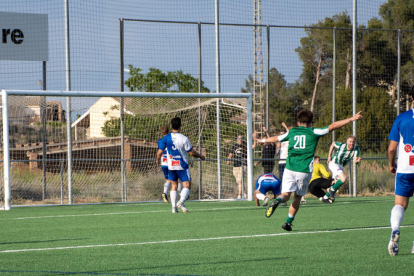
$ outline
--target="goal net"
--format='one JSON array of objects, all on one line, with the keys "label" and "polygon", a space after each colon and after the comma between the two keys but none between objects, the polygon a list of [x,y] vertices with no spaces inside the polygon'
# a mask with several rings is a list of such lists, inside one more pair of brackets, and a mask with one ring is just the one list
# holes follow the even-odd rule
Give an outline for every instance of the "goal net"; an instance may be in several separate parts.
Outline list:
[{"label": "goal net", "polygon": [[243,191],[251,201],[253,172],[252,165],[251,95],[246,93],[152,93],[130,92],[73,92],[51,91],[6,91],[2,90],[2,138],[2,197],[7,209],[9,197],[15,205],[151,201],[160,201],[165,181],[161,168],[156,163],[157,141],[162,138],[160,128],[165,125],[170,126],[171,118],[180,117],[182,121],[181,133],[188,137],[194,149],[206,156],[206,162],[189,156],[192,181],[190,199],[233,199],[238,197],[238,187],[233,174],[233,160],[228,160],[229,155],[239,136],[243,136],[246,150],[242,162],[245,167],[243,177]]}]

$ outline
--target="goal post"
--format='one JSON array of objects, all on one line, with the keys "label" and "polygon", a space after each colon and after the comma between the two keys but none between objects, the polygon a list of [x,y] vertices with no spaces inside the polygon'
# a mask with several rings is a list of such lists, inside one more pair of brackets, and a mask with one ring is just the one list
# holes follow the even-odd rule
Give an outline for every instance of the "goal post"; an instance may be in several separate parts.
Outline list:
[{"label": "goal post", "polygon": [[[137,201],[154,200],[154,191],[150,189],[155,181],[162,182],[161,171],[154,166],[157,141],[161,138],[159,130],[162,125],[167,125],[174,116],[183,116],[183,134],[189,137],[191,143],[198,151],[207,153],[206,161],[202,162],[190,158],[191,174],[199,174],[200,182],[197,187],[193,178],[192,188],[197,189],[202,196],[198,199],[232,199],[236,191],[237,185],[232,172],[232,165],[228,165],[227,156],[238,135],[246,136],[247,156],[245,163],[247,167],[243,188],[248,200],[253,200],[253,166],[252,95],[248,93],[189,93],[133,92],[75,91],[2,90],[3,155],[4,209],[10,210],[14,191],[19,191],[18,200],[31,197],[24,194],[27,189],[36,193],[41,182],[47,183],[48,201],[42,200],[43,205],[59,197],[52,194],[58,190],[63,201],[65,191],[76,193],[75,203]],[[64,130],[65,118],[64,101],[67,96],[72,101],[71,113],[78,118],[70,119],[74,140],[67,138]],[[36,128],[42,121],[37,118],[45,113],[48,123],[47,146],[36,140]],[[13,180],[27,173],[29,178],[42,167],[37,164],[45,162],[49,181]],[[121,146],[128,144],[125,157],[119,157],[119,121],[123,113],[127,130]],[[72,190],[72,184],[63,181],[69,162],[76,162],[74,180],[76,188]],[[72,161],[65,158],[65,151],[70,143],[76,153]],[[125,182],[129,190],[120,192],[118,184],[111,186],[110,182]],[[124,179],[117,171],[121,166],[126,169],[128,179]],[[36,106],[36,97],[46,97],[47,101],[41,101],[45,106]],[[219,130],[212,119],[218,112],[220,116]],[[94,114],[93,108],[99,101],[104,102]],[[20,173],[11,173],[12,164],[16,166]],[[120,110],[119,104],[121,97],[125,103],[124,109]],[[42,148],[47,147],[47,156],[42,155]],[[222,177],[220,172],[223,165],[226,169]],[[202,141],[202,146],[197,146],[197,141]],[[95,133],[91,124],[96,124]],[[217,112],[216,106],[221,107]]]}]

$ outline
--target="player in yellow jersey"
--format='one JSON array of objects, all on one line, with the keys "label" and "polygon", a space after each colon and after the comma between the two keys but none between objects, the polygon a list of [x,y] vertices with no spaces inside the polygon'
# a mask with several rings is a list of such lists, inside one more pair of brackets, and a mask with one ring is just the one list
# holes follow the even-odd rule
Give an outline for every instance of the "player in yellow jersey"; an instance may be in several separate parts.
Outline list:
[{"label": "player in yellow jersey", "polygon": [[[324,196],[326,192],[322,189],[327,189],[331,187],[334,182],[333,182],[331,173],[328,172],[324,166],[320,161],[320,157],[315,155],[313,163],[313,168],[312,177],[310,181],[308,189],[310,193],[317,197],[322,201]],[[325,202],[328,203],[330,202]]]}]

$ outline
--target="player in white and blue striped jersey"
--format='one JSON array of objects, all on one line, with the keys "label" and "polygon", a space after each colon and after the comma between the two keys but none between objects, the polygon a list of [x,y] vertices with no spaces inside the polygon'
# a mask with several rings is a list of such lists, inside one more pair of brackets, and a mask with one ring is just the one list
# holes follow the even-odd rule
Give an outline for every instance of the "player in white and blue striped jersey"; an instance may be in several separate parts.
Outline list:
[{"label": "player in white and blue striped jersey", "polygon": [[[390,255],[394,256],[398,254],[399,250],[400,226],[409,203],[410,197],[412,197],[414,192],[414,108],[398,115],[394,122],[388,138],[390,141],[388,151],[390,172],[394,175],[396,175],[395,182],[395,201],[393,209],[391,211],[390,221],[392,230],[388,250]],[[411,99],[414,100],[414,86],[410,92]],[[396,165],[395,159],[398,151],[398,161]],[[414,244],[413,242],[412,253],[414,253]]]},{"label": "player in white and blue striped jersey", "polygon": [[270,173],[268,174],[264,174],[260,176],[259,177],[256,182],[254,195],[255,195],[254,199],[256,204],[256,206],[260,206],[259,201],[260,200],[264,201],[262,206],[267,206],[267,205],[269,198],[266,194],[266,193],[271,191],[273,194],[273,198],[276,198],[281,192],[281,181],[274,175]]},{"label": "player in white and blue striped jersey", "polygon": [[[177,213],[177,207],[181,209],[185,213],[189,213],[184,203],[187,199],[189,197],[191,185],[191,174],[189,168],[188,153],[195,157],[205,160],[205,156],[194,150],[188,138],[180,133],[181,125],[181,118],[175,116],[171,121],[172,132],[164,136],[158,144],[157,163],[160,164],[160,160],[164,151],[167,150],[168,174],[168,178],[171,182],[170,198],[172,206],[172,212]],[[180,200],[176,203],[177,195],[178,179],[181,180],[183,187],[180,194]]]},{"label": "player in white and blue striped jersey", "polygon": [[[163,172],[166,181],[164,184],[164,190],[162,194],[163,201],[166,203],[169,203],[167,194],[171,184],[171,182],[168,178],[168,165],[167,156],[168,154],[166,149],[162,152],[161,161],[161,168]],[[165,136],[169,133],[169,129],[168,126],[164,125],[165,126],[162,126],[160,130],[163,136]],[[161,138],[158,142],[158,147],[162,146],[163,143]]]}]

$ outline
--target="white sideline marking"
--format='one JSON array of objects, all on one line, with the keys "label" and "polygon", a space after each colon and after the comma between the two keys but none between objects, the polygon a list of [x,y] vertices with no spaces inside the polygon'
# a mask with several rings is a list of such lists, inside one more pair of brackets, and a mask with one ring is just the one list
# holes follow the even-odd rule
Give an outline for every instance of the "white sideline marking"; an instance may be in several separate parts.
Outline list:
[{"label": "white sideline marking", "polygon": [[[109,244],[88,245],[80,246],[57,247],[47,248],[18,249],[16,250],[6,250],[0,251],[0,253],[10,253],[25,252],[40,251],[63,250],[72,249],[93,248],[104,247],[127,246],[142,245],[161,244],[170,243],[193,242],[219,240],[235,239],[254,238],[266,237],[283,236],[290,235],[313,234],[328,233],[341,232],[356,231],[367,230],[390,229],[390,226],[384,226],[382,227],[373,227],[361,228],[343,229],[325,230],[311,231],[301,232],[285,233],[287,232],[281,233],[270,234],[248,235],[240,236],[218,237],[207,238],[191,239],[175,240],[157,241],[147,242],[131,243]],[[403,227],[413,227],[413,225],[400,226]]]},{"label": "white sideline marking", "polygon": [[[18,220],[35,219],[56,218],[75,217],[96,216],[116,215],[135,214],[157,213],[161,213],[170,212],[172,211],[169,208],[168,210],[146,211],[129,212],[107,213],[86,214],[64,215],[45,216],[31,217],[10,218],[6,218],[0,219],[1,220]],[[220,208],[198,209],[196,210],[199,211],[204,211],[221,210],[225,210],[246,209],[254,209],[253,205],[248,207],[236,207]]]},{"label": "white sideline marking", "polygon": [[[116,215],[135,214],[158,213],[170,212],[169,208],[168,210],[147,211],[127,212],[105,213],[86,214],[64,215],[45,216],[31,217],[9,218],[0,218],[0,220],[15,220],[38,219],[57,218],[74,217],[97,216]],[[252,206],[246,207],[230,207],[216,208],[200,209],[196,209],[191,212],[206,211],[226,210],[245,209],[256,209],[256,206]],[[352,204],[361,203],[361,201],[345,201],[343,202],[336,202],[335,205],[342,204]],[[395,200],[375,200],[371,201],[367,201],[362,203],[367,203],[390,202]],[[304,207],[313,205],[312,203],[308,204],[301,204],[302,209]],[[151,205],[149,204],[141,204],[137,206],[147,205]],[[78,208],[81,206],[73,206],[73,208]],[[321,206],[325,206],[325,205],[320,204]],[[315,204],[319,204],[319,202]],[[161,203],[164,204],[166,203]],[[123,205],[126,206],[128,205]]]}]

